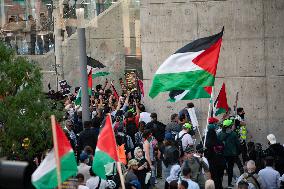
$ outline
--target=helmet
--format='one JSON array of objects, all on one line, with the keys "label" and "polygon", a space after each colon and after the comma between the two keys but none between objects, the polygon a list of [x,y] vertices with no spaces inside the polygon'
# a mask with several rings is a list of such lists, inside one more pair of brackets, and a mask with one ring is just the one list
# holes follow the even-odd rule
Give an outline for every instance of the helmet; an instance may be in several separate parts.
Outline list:
[{"label": "helmet", "polygon": [[109,189],[113,189],[116,188],[116,183],[112,180],[107,180],[107,185]]},{"label": "helmet", "polygon": [[233,124],[233,120],[227,119],[223,121],[223,126],[225,127],[229,127]]}]

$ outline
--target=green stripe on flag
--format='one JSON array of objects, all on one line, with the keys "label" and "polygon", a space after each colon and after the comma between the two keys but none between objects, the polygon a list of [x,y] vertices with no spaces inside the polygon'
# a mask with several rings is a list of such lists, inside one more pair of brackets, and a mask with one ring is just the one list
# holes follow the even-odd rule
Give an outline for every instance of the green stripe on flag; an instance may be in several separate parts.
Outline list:
[{"label": "green stripe on flag", "polygon": [[202,70],[197,70],[199,71],[182,72],[176,73],[160,74],[156,74],[154,77],[152,86],[150,90],[149,95],[152,99],[156,96],[161,92],[176,90],[188,90],[200,87],[212,86],[214,84],[215,78],[214,76],[206,71]]},{"label": "green stripe on flag", "polygon": [[[74,152],[72,151],[63,156],[60,161],[61,165],[61,181],[63,182],[69,178],[69,177],[74,176],[77,174],[77,166],[75,158]],[[34,182],[33,183],[34,186],[39,189],[47,189],[54,188],[58,185],[57,178],[57,173],[56,168],[46,174],[38,180]]]},{"label": "green stripe on flag", "polygon": [[108,72],[98,72],[92,75],[92,77],[93,79],[97,77],[105,76],[111,74]]},{"label": "green stripe on flag", "polygon": [[106,179],[105,165],[109,163],[111,163],[115,162],[108,154],[104,152],[99,150],[100,149],[96,149],[94,158],[93,162],[92,169],[96,175],[103,179]]},{"label": "green stripe on flag", "polygon": [[223,113],[226,113],[226,109],[222,108],[220,108],[216,110],[215,115],[216,116]]}]

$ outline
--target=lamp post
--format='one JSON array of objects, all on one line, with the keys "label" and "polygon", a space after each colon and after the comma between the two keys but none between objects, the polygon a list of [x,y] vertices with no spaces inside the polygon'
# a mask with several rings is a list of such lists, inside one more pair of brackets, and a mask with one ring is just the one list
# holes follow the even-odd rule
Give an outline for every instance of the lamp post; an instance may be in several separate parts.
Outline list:
[{"label": "lamp post", "polygon": [[79,58],[79,62],[81,78],[81,97],[82,115],[82,119],[83,123],[90,120],[89,98],[88,91],[88,85],[87,64],[86,45],[85,31],[84,20],[84,8],[82,8],[80,4],[78,4],[76,9],[77,21],[77,32],[78,38]]}]

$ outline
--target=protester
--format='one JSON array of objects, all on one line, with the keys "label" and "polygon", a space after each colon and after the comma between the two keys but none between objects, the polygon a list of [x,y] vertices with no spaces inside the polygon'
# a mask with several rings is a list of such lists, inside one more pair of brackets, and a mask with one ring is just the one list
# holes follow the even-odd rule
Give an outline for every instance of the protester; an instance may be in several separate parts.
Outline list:
[{"label": "protester", "polygon": [[241,175],[238,179],[236,183],[238,185],[239,182],[242,181],[246,181],[249,185],[248,189],[265,189],[265,185],[262,180],[260,176],[256,173],[256,169],[255,162],[253,160],[249,160],[246,165],[247,172]]},{"label": "protester", "polygon": [[148,183],[145,183],[145,179],[147,174],[149,174],[150,168],[147,161],[144,157],[143,155],[143,151],[140,147],[136,147],[134,151],[135,160],[139,161],[138,162],[138,169],[136,171],[136,175],[141,185],[141,188],[143,189],[147,189],[149,187]]},{"label": "protester", "polygon": [[178,189],[188,189],[188,185],[189,186],[187,181],[183,180],[181,180],[181,181],[178,185]]},{"label": "protester", "polygon": [[188,164],[187,166],[187,162],[183,165],[182,170],[183,180],[187,181],[188,183],[188,189],[200,189],[199,185],[191,179],[191,176],[193,172],[192,171],[190,167],[189,166]]},{"label": "protester", "polygon": [[173,186],[176,182],[177,185],[180,175],[181,177],[181,168],[179,164],[176,164],[172,166],[170,171],[170,175],[166,178],[165,187],[165,189],[172,188],[174,187],[171,187],[171,183]]},{"label": "protester", "polygon": [[266,156],[272,156],[274,158],[275,164],[275,170],[279,172],[281,176],[283,173],[284,175],[284,147],[279,143],[277,143],[275,135],[271,134],[270,133],[267,137],[268,143],[269,141],[269,146],[265,151]]},{"label": "protester", "polygon": [[135,133],[135,145],[136,147],[140,147],[143,148],[143,133],[145,129],[145,127],[146,125],[144,121],[140,121],[139,124],[139,128],[138,132]]},{"label": "protester", "polygon": [[136,174],[133,172],[138,170],[138,166],[139,162],[135,159],[131,159],[128,163],[128,169],[126,173],[125,174],[125,182],[128,183],[132,184],[133,185],[137,188],[140,189],[141,187],[141,185]]},{"label": "protester", "polygon": [[71,120],[67,120],[65,124],[64,130],[65,134],[70,142],[71,145],[74,151],[76,152],[77,144],[77,137],[74,132],[73,129],[73,124]]},{"label": "protester", "polygon": [[205,173],[209,173],[209,169],[207,164],[204,162],[202,158],[200,158],[194,157],[194,153],[195,151],[193,146],[188,146],[185,150],[184,161],[182,167],[187,167],[191,170],[191,174],[190,178],[195,182],[198,183],[199,187],[202,189],[204,189],[205,185],[205,177],[203,172],[202,171],[203,168]]},{"label": "protester", "polygon": [[151,122],[151,120],[150,113],[146,112],[145,107],[143,104],[139,104],[138,109],[139,107],[140,113],[139,123],[140,121],[144,121],[147,125],[147,123]]},{"label": "protester", "polygon": [[90,177],[90,173],[89,171],[91,167],[87,165],[89,160],[88,158],[88,154],[86,152],[82,152],[80,155],[80,163],[78,167],[78,173],[80,173],[84,176],[85,180],[84,181],[88,180]]},{"label": "protester", "polygon": [[279,181],[280,176],[279,172],[274,169],[273,166],[274,162],[274,158],[271,156],[269,156],[265,158],[265,162],[266,166],[265,168],[259,171],[258,175],[260,176],[264,183],[266,189],[276,189],[280,187],[280,179]]},{"label": "protester", "polygon": [[90,189],[86,186],[85,185],[85,179],[83,174],[79,173],[78,173],[76,177],[77,179],[77,183],[78,189]]},{"label": "protester", "polygon": [[[233,188],[232,180],[233,176],[233,171],[234,163],[236,163],[239,153],[239,149],[240,143],[238,137],[235,132],[232,131],[233,121],[228,119],[223,121],[223,129],[221,133],[219,133],[218,138],[219,140],[225,144],[224,149],[224,156],[226,160],[227,165],[228,179],[228,187]],[[243,173],[243,171],[240,172]]]},{"label": "protester", "polygon": [[182,127],[182,129],[177,136],[176,140],[177,140],[181,141],[182,145],[181,147],[183,148],[179,149],[184,151],[185,150],[187,146],[192,146],[194,144],[193,141],[193,140],[190,134],[188,134],[188,133],[191,128],[191,124],[187,123],[185,123]]},{"label": "protester", "polygon": [[102,179],[95,174],[92,169],[91,167],[89,171],[90,172],[90,176],[91,176],[86,182],[86,186],[90,189],[104,189],[108,187],[107,182],[106,180]]},{"label": "protester", "polygon": [[178,114],[174,113],[176,114],[172,114],[170,118],[171,118],[171,122],[166,125],[165,131],[171,133],[173,136],[174,137],[180,132],[182,128],[181,127],[178,123],[179,119],[178,118]]}]

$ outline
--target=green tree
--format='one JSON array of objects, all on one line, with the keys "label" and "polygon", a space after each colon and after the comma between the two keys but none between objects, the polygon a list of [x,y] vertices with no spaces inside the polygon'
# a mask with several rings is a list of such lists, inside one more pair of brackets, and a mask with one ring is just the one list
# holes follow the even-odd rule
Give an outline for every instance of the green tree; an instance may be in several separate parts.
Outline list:
[{"label": "green tree", "polygon": [[50,115],[55,114],[57,118],[63,117],[58,103],[46,98],[43,92],[42,81],[42,75],[39,68],[34,61],[32,62],[23,57],[16,56],[14,51],[3,43],[0,42],[0,121],[4,124],[0,129],[0,156],[6,156],[10,159],[26,160],[30,160],[38,153],[42,152],[51,147],[52,141]]}]

